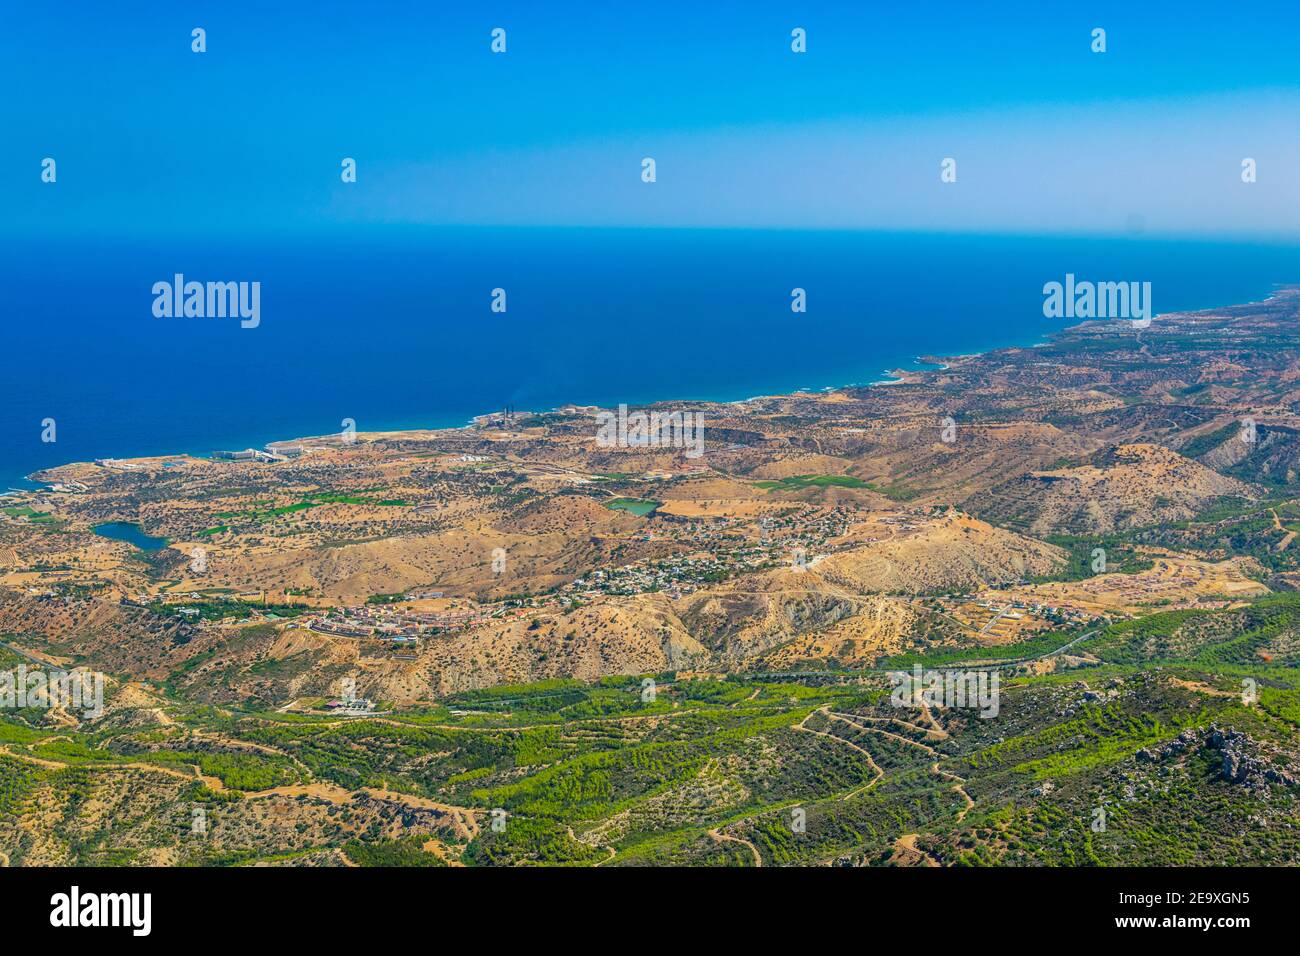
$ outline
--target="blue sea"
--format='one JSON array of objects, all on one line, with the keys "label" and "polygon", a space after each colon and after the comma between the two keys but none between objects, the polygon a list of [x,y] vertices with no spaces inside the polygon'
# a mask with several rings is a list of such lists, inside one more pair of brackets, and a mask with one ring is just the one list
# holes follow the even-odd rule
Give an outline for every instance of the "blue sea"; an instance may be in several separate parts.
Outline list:
[{"label": "blue sea", "polygon": [[[1265,298],[1277,285],[1300,281],[1300,246],[1145,239],[1090,239],[742,230],[436,229],[392,228],[277,238],[137,241],[32,239],[0,246],[0,287],[4,292],[4,346],[0,354],[0,488],[23,486],[23,475],[67,461],[245,448],[274,440],[334,432],[350,417],[360,431],[460,424],[503,405],[538,411],[571,402],[609,406],[661,399],[741,399],[759,394],[879,381],[889,367],[912,366],[921,354],[956,354],[1037,341],[1069,321],[1044,318],[1042,286],[1071,272],[1083,281],[1150,281],[1156,314]],[[156,318],[151,287],[177,273],[196,281],[261,282],[261,325],[244,330],[237,319]],[[807,291],[807,313],[791,312],[791,289]],[[57,441],[42,442],[42,419],[55,419]],[[506,290],[506,312],[490,310],[494,288]]]}]

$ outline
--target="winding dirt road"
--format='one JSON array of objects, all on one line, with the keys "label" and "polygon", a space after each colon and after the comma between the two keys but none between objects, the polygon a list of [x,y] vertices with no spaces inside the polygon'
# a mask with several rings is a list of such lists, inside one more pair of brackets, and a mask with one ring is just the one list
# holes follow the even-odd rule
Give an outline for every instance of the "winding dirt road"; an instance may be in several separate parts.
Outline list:
[{"label": "winding dirt road", "polygon": [[[876,763],[871,753],[864,748],[844,738],[822,731],[813,730],[805,726],[807,721],[815,713],[821,713],[827,718],[845,720],[841,717],[831,712],[829,703],[823,707],[811,712],[793,728],[830,739],[847,746],[864,755],[877,776],[864,786],[845,795],[840,799],[847,800],[872,788],[884,777],[884,772]],[[843,721],[853,726],[859,726],[849,721]]]},{"label": "winding dirt road", "polygon": [[755,866],[760,868],[764,865],[758,850],[752,842],[741,838],[722,833],[716,829],[709,829],[708,834],[716,843],[729,842],[733,842],[741,844],[748,847],[753,856],[755,862]]}]

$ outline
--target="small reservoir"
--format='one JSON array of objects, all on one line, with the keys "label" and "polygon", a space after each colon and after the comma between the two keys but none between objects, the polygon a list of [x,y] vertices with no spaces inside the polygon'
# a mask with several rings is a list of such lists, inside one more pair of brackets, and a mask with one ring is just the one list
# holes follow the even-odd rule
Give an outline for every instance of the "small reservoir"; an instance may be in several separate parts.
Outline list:
[{"label": "small reservoir", "polygon": [[139,524],[124,522],[110,522],[94,526],[93,531],[98,535],[115,540],[124,541],[144,551],[157,551],[167,546],[168,542],[166,538],[154,537],[145,534]]}]

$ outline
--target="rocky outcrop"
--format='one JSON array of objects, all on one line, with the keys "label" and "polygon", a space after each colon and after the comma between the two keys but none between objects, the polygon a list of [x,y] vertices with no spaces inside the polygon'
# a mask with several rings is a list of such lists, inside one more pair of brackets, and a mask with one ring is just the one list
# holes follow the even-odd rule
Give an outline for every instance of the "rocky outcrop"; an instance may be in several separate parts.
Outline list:
[{"label": "rocky outcrop", "polygon": [[1300,780],[1291,770],[1275,768],[1258,755],[1259,745],[1248,735],[1240,731],[1219,728],[1212,723],[1209,728],[1189,729],[1162,746],[1154,749],[1144,748],[1136,753],[1136,759],[1143,763],[1162,763],[1202,749],[1214,752],[1220,758],[1220,779],[1225,782],[1246,787],[1253,790],[1263,790],[1274,784],[1300,787]]}]

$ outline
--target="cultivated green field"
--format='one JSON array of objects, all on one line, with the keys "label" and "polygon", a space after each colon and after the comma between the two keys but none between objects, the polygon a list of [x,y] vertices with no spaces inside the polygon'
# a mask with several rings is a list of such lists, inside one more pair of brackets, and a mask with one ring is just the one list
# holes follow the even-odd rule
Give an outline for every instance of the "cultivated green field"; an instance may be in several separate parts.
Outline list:
[{"label": "cultivated green field", "polygon": [[[968,865],[1280,864],[1300,861],[1296,771],[1300,759],[1300,595],[1270,595],[1243,609],[1168,613],[1110,625],[1070,650],[1095,655],[1096,663],[1030,676],[1021,664],[1002,670],[998,714],[984,719],[976,709],[896,707],[885,672],[683,680],[671,673],[607,679],[591,685],[565,679],[461,694],[435,707],[358,720],[197,706],[157,690],[156,706],[113,709],[92,731],[49,726],[41,709],[8,710],[0,724],[0,848],[13,862],[54,857],[77,863],[146,863],[162,850],[179,863],[303,862],[333,852],[361,865],[738,865],[934,863]],[[461,812],[473,830],[459,833],[420,801]],[[1074,635],[1063,634],[1020,647],[1022,657],[1040,657]],[[950,651],[944,658],[898,660],[893,665],[961,666]],[[201,840],[186,829],[197,806],[209,824]],[[41,834],[20,822],[44,807]],[[272,806],[292,820],[292,826],[271,825]]]}]

